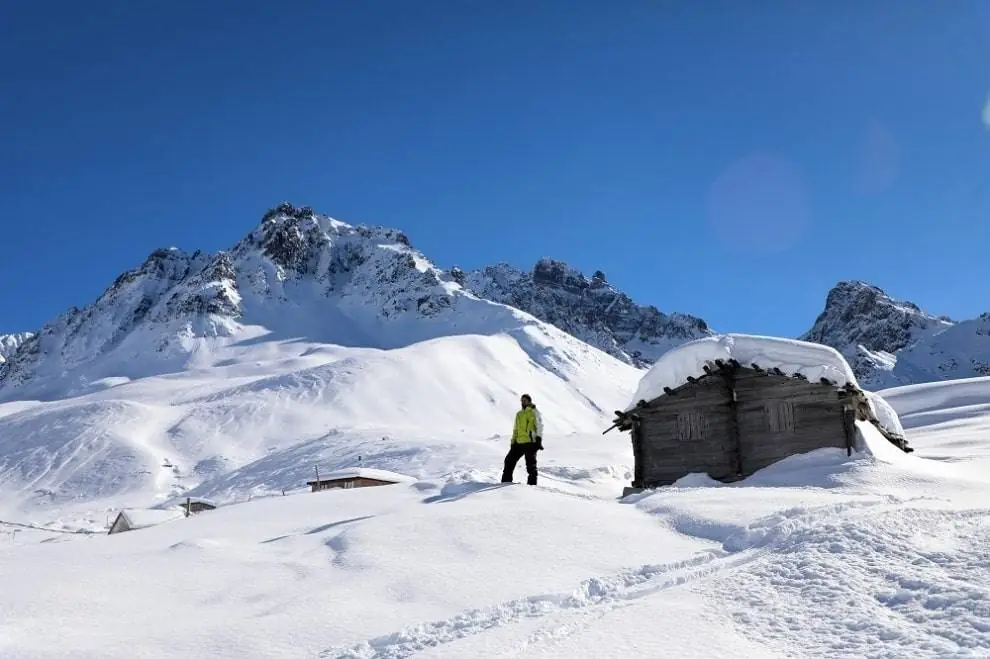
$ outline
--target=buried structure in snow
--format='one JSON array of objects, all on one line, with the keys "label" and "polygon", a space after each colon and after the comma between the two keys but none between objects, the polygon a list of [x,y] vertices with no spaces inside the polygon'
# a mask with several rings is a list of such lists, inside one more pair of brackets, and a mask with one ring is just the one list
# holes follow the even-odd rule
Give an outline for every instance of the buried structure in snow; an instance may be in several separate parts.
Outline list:
[{"label": "buried structure in snow", "polygon": [[772,337],[729,334],[694,340],[664,354],[643,377],[628,409],[616,412],[614,427],[631,433],[634,457],[634,479],[626,493],[667,485],[690,473],[703,473],[725,482],[741,479],[786,457],[826,447],[845,448],[850,454],[856,446],[856,421],[870,421],[889,441],[909,452],[896,412],[877,395],[860,389],[850,366],[837,351],[825,345]]}]

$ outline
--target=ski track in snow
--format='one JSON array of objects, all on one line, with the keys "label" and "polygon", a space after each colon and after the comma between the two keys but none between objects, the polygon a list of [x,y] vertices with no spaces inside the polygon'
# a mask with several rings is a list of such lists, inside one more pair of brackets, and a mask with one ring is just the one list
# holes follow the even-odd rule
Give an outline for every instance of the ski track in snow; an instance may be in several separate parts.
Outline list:
[{"label": "ski track in snow", "polygon": [[[332,648],[319,653],[320,659],[403,659],[423,650],[445,644],[526,619],[539,618],[562,612],[584,612],[588,610],[600,610],[602,614],[626,603],[661,591],[705,578],[725,569],[753,560],[754,554],[747,552],[726,555],[713,551],[679,562],[644,566],[612,575],[592,578],[582,582],[574,592],[528,596],[484,608],[470,610],[448,619],[411,627],[395,633],[375,638],[348,648]],[[532,637],[529,644],[548,638],[556,638],[572,629],[573,625],[543,630]]]},{"label": "ski track in snow", "polygon": [[[706,551],[685,560],[630,568],[611,575],[588,578],[572,592],[534,595],[515,599],[489,607],[469,610],[448,619],[416,625],[354,645],[329,648],[319,654],[320,659],[403,659],[420,652],[525,620],[564,615],[565,621],[545,626],[529,636],[518,650],[520,654],[541,643],[558,641],[588,626],[595,620],[618,608],[632,605],[638,600],[670,589],[711,579],[722,574],[732,575],[741,568],[757,562],[768,553],[789,553],[813,529],[823,526],[834,527],[833,517],[860,510],[873,511],[898,507],[908,503],[893,496],[873,501],[844,502],[808,508],[795,508],[772,515],[726,537],[721,548]],[[776,561],[763,561],[772,566]]]}]

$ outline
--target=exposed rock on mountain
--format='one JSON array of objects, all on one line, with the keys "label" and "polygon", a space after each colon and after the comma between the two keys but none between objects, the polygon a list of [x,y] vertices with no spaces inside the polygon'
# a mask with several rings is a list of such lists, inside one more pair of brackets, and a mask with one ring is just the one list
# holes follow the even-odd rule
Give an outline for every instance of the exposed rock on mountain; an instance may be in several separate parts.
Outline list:
[{"label": "exposed rock on mountain", "polygon": [[557,327],[582,340],[629,363],[642,367],[650,364],[666,351],[682,343],[713,333],[703,319],[681,313],[663,314],[656,307],[637,304],[627,295],[609,283],[602,271],[597,271],[589,278],[562,262],[544,258],[537,263],[531,272],[524,272],[504,263],[465,273],[455,269],[451,275],[470,290],[481,297],[515,307]]},{"label": "exposed rock on mountain", "polygon": [[21,345],[34,335],[28,332],[21,333],[7,334],[0,334],[0,364],[6,362]]},{"label": "exposed rock on mountain", "polygon": [[926,340],[954,326],[954,321],[925,312],[913,303],[896,300],[874,285],[858,281],[841,281],[828,293],[824,310],[818,317],[813,326],[801,339],[825,344],[838,349],[849,361],[862,385],[874,387],[891,383],[896,377],[894,373],[900,351]]},{"label": "exposed rock on mountain", "polygon": [[534,340],[531,331],[574,339],[555,327],[551,329],[530,315],[471,294],[412,247],[404,233],[393,229],[350,225],[285,203],[267,212],[258,226],[229,250],[211,256],[198,251],[190,255],[176,248],[156,250],[138,267],[121,275],[94,303],[82,309],[71,309],[49,323],[10,360],[0,377],[0,397],[8,397],[30,384],[63,394],[108,378],[131,378],[213,365],[213,349],[246,340],[293,340],[301,338],[327,343],[368,348],[392,348],[450,334],[518,334],[524,342]]}]

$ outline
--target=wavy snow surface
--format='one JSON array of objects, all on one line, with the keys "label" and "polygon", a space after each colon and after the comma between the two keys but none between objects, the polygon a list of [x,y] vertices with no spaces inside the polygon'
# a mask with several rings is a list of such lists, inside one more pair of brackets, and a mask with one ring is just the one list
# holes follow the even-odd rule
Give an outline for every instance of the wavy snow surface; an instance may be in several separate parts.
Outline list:
[{"label": "wavy snow surface", "polygon": [[[616,500],[617,491],[628,477],[628,441],[576,434],[548,441],[540,487],[497,483],[505,437],[444,437],[442,447],[421,429],[397,436],[333,434],[322,441],[342,452],[382,443],[380,467],[421,477],[391,486],[229,501],[213,511],[114,536],[67,534],[20,528],[0,540],[0,656],[132,657],[137,647],[151,656],[192,658],[257,656],[355,658],[502,656],[506,657],[711,656],[917,659],[990,656],[990,578],[990,510],[986,503],[990,472],[990,415],[971,408],[990,400],[990,384],[981,380],[880,392],[904,421],[914,454],[895,450],[869,423],[859,423],[863,452],[823,449],[779,462],[738,483],[721,484],[696,473],[669,487]],[[274,451],[232,480],[233,489],[282,462],[285,467],[306,463],[287,451]],[[197,406],[224,399],[219,383],[201,381],[180,405]],[[103,403],[94,409],[123,418],[138,407]],[[228,387],[253,392],[246,364]],[[475,466],[428,474],[436,460]],[[52,419],[73,418],[83,403],[72,403]],[[252,406],[236,411],[257,423]],[[46,412],[38,405],[11,415]],[[424,401],[437,388],[434,383],[423,388]]]},{"label": "wavy snow surface", "polygon": [[[388,350],[286,341],[215,349],[207,367],[93,387],[81,395],[61,401],[0,403],[0,507],[57,509],[68,505],[112,507],[150,505],[187,493],[230,500],[302,487],[318,466],[323,472],[360,466],[433,476],[455,470],[500,463],[521,392],[529,392],[547,420],[547,444],[560,443],[572,435],[608,425],[605,411],[627,398],[639,371],[549,326],[533,325],[491,335],[448,336]],[[622,443],[607,443],[621,455]]]}]

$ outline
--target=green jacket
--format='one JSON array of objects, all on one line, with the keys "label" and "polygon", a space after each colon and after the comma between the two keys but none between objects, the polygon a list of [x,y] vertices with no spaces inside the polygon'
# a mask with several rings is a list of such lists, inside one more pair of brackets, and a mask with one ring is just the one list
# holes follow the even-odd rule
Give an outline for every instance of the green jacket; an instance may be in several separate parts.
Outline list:
[{"label": "green jacket", "polygon": [[517,444],[532,443],[536,437],[542,437],[542,433],[543,429],[541,416],[534,405],[520,409],[516,414],[510,443]]}]

